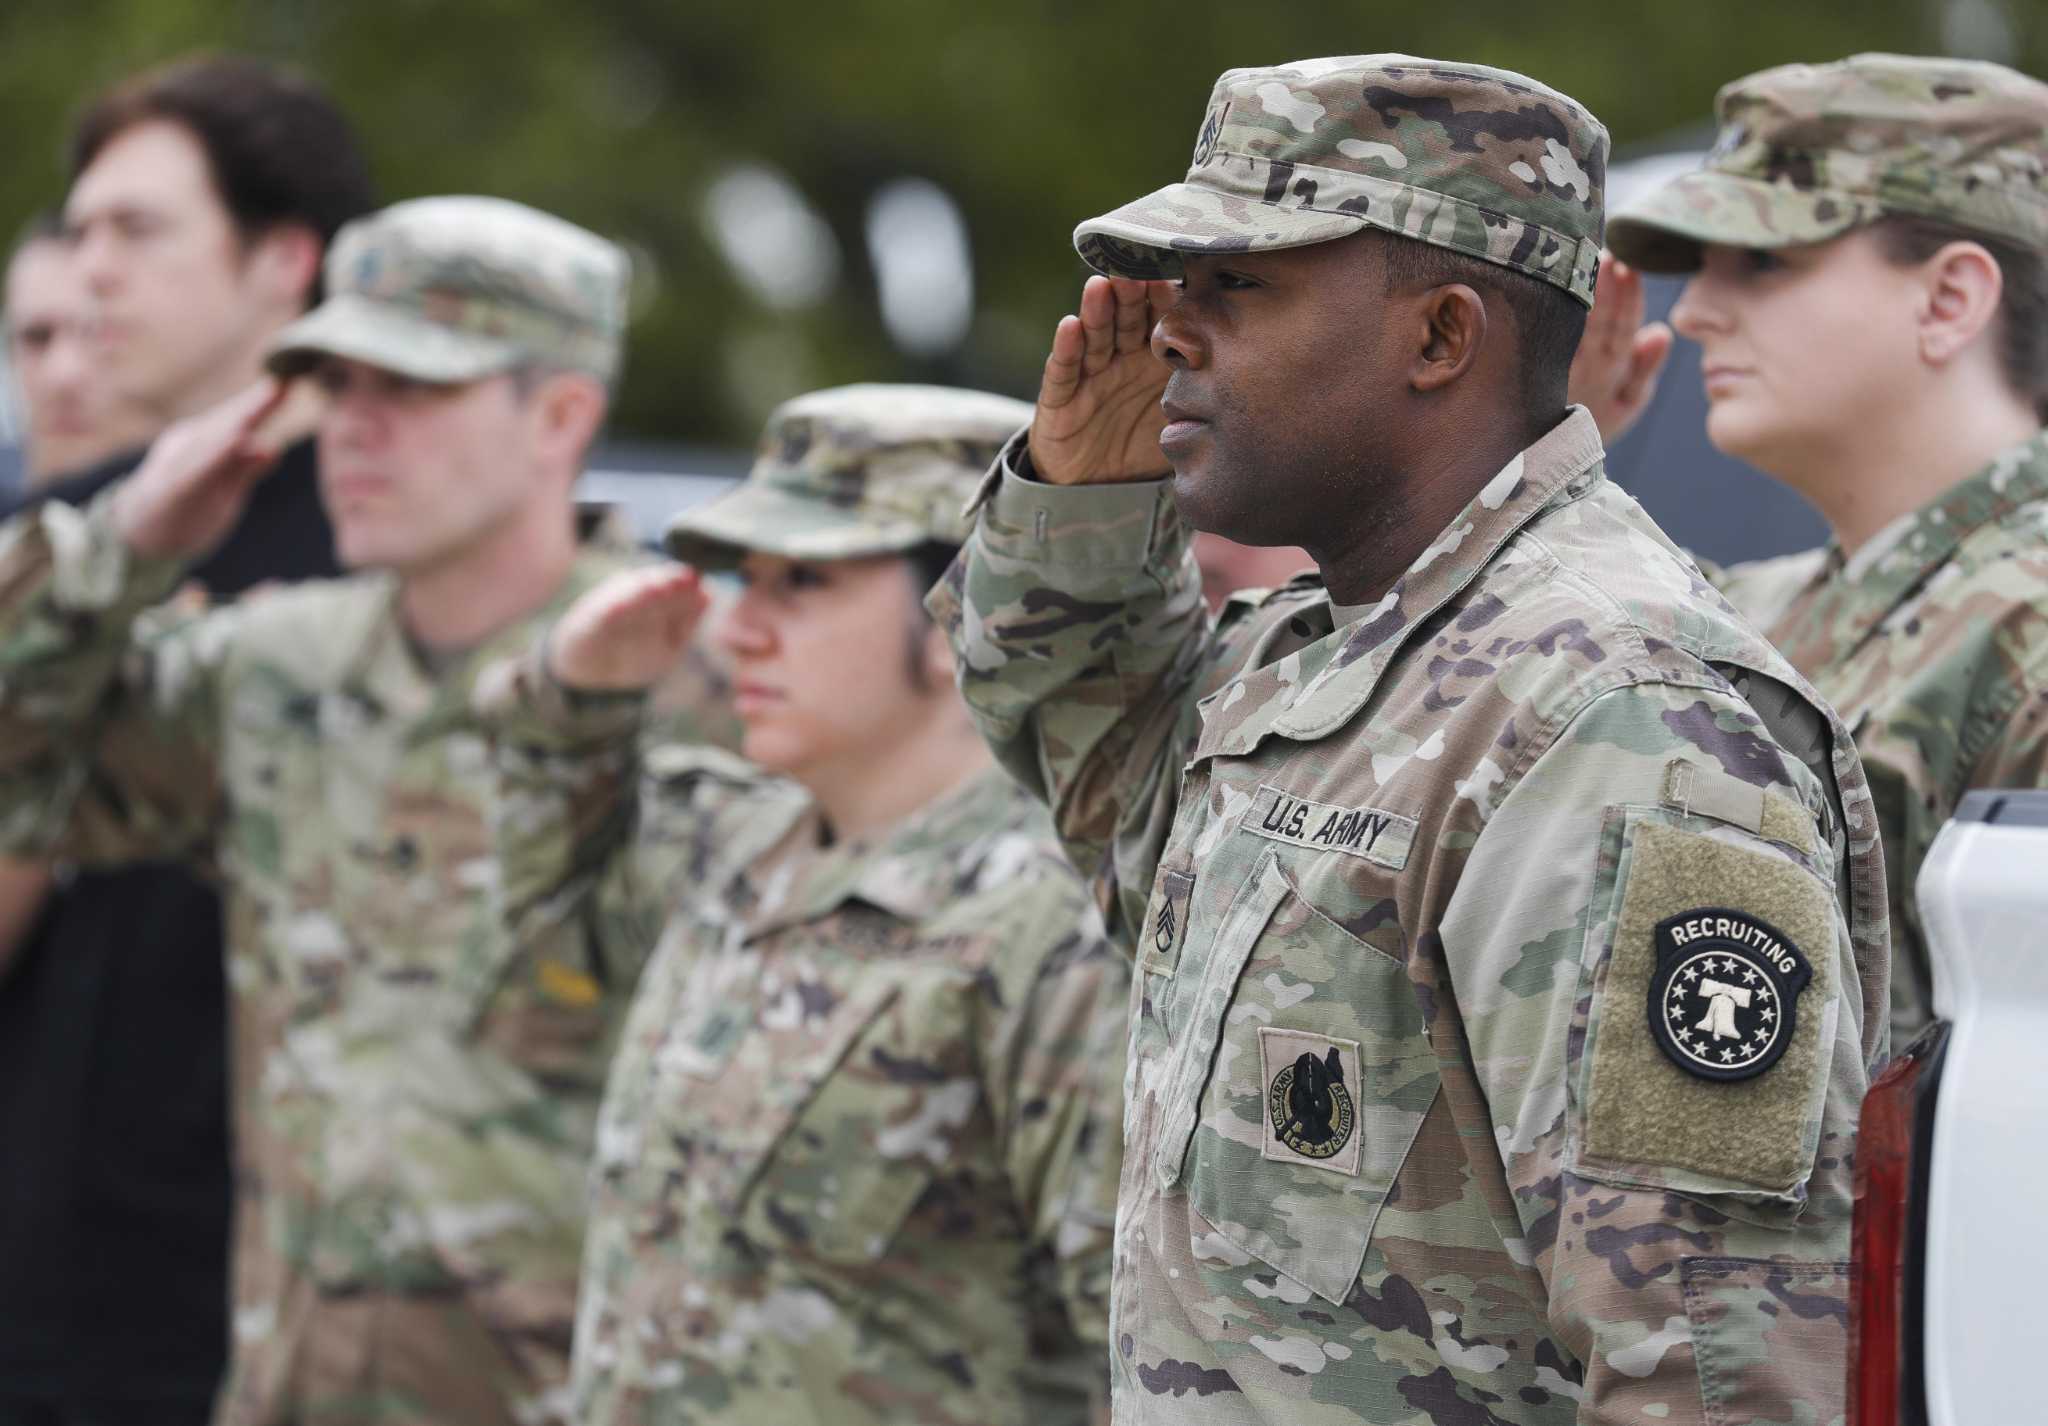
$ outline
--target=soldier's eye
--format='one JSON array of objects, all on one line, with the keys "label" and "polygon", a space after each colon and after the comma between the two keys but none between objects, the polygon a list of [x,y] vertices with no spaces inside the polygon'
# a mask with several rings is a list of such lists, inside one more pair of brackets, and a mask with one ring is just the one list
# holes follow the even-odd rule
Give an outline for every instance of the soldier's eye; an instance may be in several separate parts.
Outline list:
[{"label": "soldier's eye", "polygon": [[1759,274],[1771,272],[1782,268],[1784,264],[1780,256],[1774,252],[1762,249],[1744,249],[1742,262],[1746,271]]},{"label": "soldier's eye", "polygon": [[793,563],[785,572],[783,579],[784,586],[793,589],[823,588],[828,582],[823,572],[812,566]]}]

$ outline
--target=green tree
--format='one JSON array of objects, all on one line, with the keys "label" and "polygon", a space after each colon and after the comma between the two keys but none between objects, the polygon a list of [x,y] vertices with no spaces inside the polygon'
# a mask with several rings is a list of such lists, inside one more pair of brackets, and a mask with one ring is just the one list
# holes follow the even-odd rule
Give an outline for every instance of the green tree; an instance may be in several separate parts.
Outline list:
[{"label": "green tree", "polygon": [[[641,259],[638,310],[616,428],[627,435],[746,443],[770,401],[817,384],[860,379],[932,379],[1029,394],[1049,331],[1082,276],[1067,239],[1074,222],[1180,176],[1213,77],[1225,67],[1376,48],[1467,58],[1523,70],[1574,94],[1605,119],[1622,150],[1706,117],[1721,82],[1769,64],[1880,49],[1925,53],[2005,35],[2014,64],[2048,71],[2048,21],[2022,0],[1866,0],[1788,5],[1751,0],[1688,4],[1561,0],[1541,8],[1495,0],[1397,11],[1362,1],[1250,8],[1207,0],[1049,0],[1036,6],[975,7],[952,0],[855,0],[797,5],[620,0],[579,5],[531,0],[10,0],[0,24],[0,117],[15,160],[0,172],[0,221],[13,223],[61,197],[63,133],[81,98],[131,69],[198,48],[235,48],[289,60],[321,77],[362,124],[386,196],[489,191],[550,208],[629,243]],[[976,315],[969,341],[945,359],[914,359],[895,350],[884,333],[862,235],[866,206],[882,183],[912,175],[936,182],[963,208],[975,255]],[[844,256],[838,288],[810,308],[773,310],[735,279],[705,223],[705,191],[723,171],[748,161],[785,172],[828,223]]]}]

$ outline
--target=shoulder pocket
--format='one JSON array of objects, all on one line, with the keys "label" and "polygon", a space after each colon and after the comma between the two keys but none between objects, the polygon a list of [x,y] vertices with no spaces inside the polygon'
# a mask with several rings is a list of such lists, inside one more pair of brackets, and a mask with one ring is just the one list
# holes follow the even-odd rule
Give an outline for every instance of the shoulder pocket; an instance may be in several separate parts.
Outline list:
[{"label": "shoulder pocket", "polygon": [[1573,1135],[1574,1169],[1588,1177],[1621,1185],[1750,1198],[1768,1218],[1795,1211],[1816,1153],[1836,1031],[1838,914],[1828,877],[1775,847],[1696,815],[1660,808],[1628,808],[1612,810],[1602,840],[1603,886],[1590,913],[1592,997]]},{"label": "shoulder pocket", "polygon": [[1381,1207],[1439,1086],[1437,1068],[1403,964],[1345,931],[1299,896],[1275,851],[1260,859],[1227,910],[1168,1079],[1165,1128],[1148,1169],[1163,1188],[1183,1184],[1193,1207],[1223,1238],[1332,1303],[1342,1303],[1356,1280]]}]

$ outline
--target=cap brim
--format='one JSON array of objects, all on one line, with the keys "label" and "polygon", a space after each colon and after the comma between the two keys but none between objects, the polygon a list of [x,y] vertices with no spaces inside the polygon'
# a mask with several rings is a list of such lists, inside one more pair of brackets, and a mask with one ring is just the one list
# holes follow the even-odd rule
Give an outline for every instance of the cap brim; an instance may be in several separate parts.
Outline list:
[{"label": "cap brim", "polygon": [[1072,240],[1083,261],[1106,275],[1152,280],[1180,277],[1181,254],[1258,251],[1311,245],[1349,236],[1371,225],[1364,218],[1273,205],[1221,193],[1192,184],[1178,182],[1077,226]]},{"label": "cap brim", "polygon": [[1657,187],[1608,220],[1605,245],[1621,262],[1650,273],[1685,273],[1699,268],[1703,244],[1765,249],[1828,241],[1877,216],[1870,206],[1831,192],[1799,189],[1710,170],[1701,170],[1681,175]]},{"label": "cap brim", "polygon": [[701,569],[714,571],[734,569],[749,552],[757,552],[804,560],[836,560],[905,552],[933,537],[912,521],[878,521],[751,480],[723,496],[676,516],[664,534],[664,547],[673,557]]},{"label": "cap brim", "polygon": [[521,350],[510,342],[458,331],[431,321],[408,308],[378,302],[353,293],[330,298],[313,311],[278,332],[265,359],[268,369],[279,376],[297,376],[328,356],[362,362],[424,383],[449,384],[476,380],[509,370],[520,364]]}]

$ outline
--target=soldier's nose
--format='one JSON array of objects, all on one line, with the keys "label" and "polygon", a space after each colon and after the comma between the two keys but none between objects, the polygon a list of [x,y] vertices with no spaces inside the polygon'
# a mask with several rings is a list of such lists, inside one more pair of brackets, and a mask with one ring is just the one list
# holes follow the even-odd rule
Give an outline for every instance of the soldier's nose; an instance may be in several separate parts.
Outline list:
[{"label": "soldier's nose", "polygon": [[1184,304],[1177,304],[1158,320],[1151,333],[1150,344],[1154,355],[1172,367],[1192,369],[1201,367],[1206,361],[1206,345],[1190,321],[1183,316]]}]

